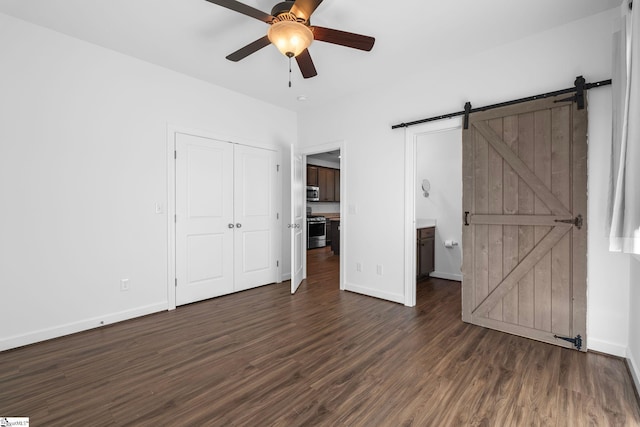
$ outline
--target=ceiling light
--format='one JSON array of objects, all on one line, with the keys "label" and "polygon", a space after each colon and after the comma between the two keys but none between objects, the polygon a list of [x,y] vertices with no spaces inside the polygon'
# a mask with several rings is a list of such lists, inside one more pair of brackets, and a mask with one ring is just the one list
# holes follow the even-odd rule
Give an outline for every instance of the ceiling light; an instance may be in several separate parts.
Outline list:
[{"label": "ceiling light", "polygon": [[267,34],[270,42],[274,44],[282,54],[290,58],[295,57],[307,49],[313,40],[313,33],[307,26],[301,23],[293,21],[279,21],[270,26]]}]

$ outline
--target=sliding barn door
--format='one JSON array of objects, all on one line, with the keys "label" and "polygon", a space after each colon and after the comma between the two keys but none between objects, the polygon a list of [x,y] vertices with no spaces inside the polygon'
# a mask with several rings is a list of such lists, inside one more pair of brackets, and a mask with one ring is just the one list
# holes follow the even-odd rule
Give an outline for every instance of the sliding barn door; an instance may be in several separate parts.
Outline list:
[{"label": "sliding barn door", "polygon": [[562,346],[586,351],[586,247],[587,109],[578,110],[577,105],[564,95],[471,114],[468,128],[463,133],[463,208],[465,219],[463,230],[463,320],[478,325]]}]

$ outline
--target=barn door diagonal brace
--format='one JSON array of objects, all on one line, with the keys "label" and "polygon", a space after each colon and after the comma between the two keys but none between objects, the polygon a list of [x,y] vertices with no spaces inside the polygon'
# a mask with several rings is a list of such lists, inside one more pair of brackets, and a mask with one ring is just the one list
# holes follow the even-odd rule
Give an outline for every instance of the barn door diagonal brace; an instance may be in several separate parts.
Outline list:
[{"label": "barn door diagonal brace", "polygon": [[501,282],[497,284],[493,290],[484,298],[471,313],[473,316],[486,317],[493,307],[506,296],[525,275],[528,272],[559,242],[570,229],[570,227],[562,227],[556,226],[539,242]]},{"label": "barn door diagonal brace", "polygon": [[577,335],[577,336],[573,338],[554,335],[554,338],[566,341],[572,344],[576,347],[577,350],[581,350],[582,346],[582,339],[581,335]]},{"label": "barn door diagonal brace", "polygon": [[473,124],[475,128],[487,141],[505,160],[513,169],[518,175],[526,181],[534,192],[542,201],[554,214],[566,216],[571,216],[562,203],[537,176],[512,150],[492,128],[485,122],[480,121]]}]

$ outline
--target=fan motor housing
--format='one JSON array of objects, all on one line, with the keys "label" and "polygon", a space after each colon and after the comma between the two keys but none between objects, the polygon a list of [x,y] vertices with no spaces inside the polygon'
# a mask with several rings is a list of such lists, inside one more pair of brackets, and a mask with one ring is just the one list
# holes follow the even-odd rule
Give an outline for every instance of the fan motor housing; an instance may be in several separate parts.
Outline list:
[{"label": "fan motor housing", "polygon": [[279,19],[276,20],[294,20],[300,22],[305,22],[305,20],[294,15],[290,13],[291,9],[296,0],[287,0],[277,4],[273,7],[271,11],[271,15]]}]

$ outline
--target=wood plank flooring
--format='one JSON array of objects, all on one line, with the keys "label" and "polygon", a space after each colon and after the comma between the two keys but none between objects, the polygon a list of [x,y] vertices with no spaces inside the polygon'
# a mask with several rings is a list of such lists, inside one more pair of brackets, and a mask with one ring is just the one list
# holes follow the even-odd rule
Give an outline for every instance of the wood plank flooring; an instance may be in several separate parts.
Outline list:
[{"label": "wood plank flooring", "polygon": [[418,284],[417,306],[413,308],[338,290],[338,259],[326,249],[316,249],[309,253],[309,278],[292,297],[289,282],[255,289],[14,350],[0,353],[0,416],[29,416],[33,426],[225,426],[305,426],[309,425],[390,426],[529,426],[640,425],[640,412],[624,360],[593,353],[585,354],[461,323],[460,283],[428,278]]}]

